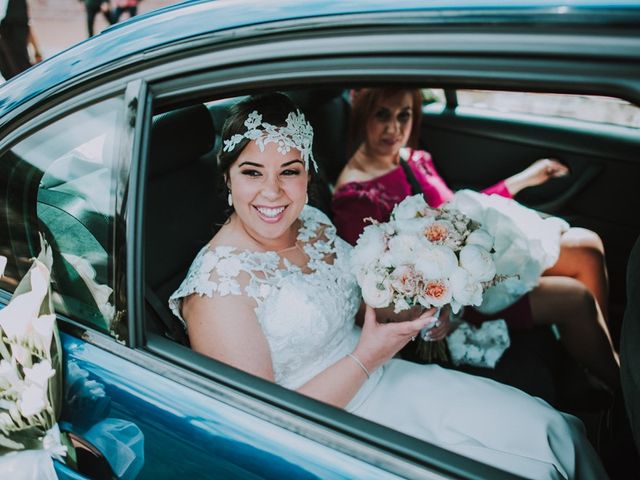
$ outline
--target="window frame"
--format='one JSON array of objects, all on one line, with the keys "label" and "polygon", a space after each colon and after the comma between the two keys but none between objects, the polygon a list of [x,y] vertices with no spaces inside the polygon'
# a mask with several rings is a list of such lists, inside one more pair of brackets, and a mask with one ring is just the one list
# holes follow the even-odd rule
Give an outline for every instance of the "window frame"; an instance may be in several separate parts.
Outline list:
[{"label": "window frame", "polygon": [[[123,95],[122,107],[125,109],[123,81],[117,81],[104,85],[96,85],[93,89],[86,87],[74,94],[70,91],[60,95],[52,95],[50,102],[44,102],[38,106],[35,113],[16,118],[10,126],[11,130],[5,137],[0,140],[0,157],[29,137],[52,124],[86,108],[99,103]],[[114,292],[123,291],[126,287],[126,275],[122,274],[123,264],[127,261],[116,254],[126,244],[122,222],[116,222],[115,218],[122,218],[127,206],[120,201],[114,213],[112,252],[106,252],[112,260],[112,272],[114,296],[114,306],[116,312],[126,312],[128,307],[126,296],[117,297]],[[81,320],[57,312],[57,317],[63,321],[59,323],[61,330],[71,332],[76,336],[83,336],[88,331],[92,331],[97,335],[117,341],[114,337],[98,330],[92,325]],[[116,179],[128,178],[132,157],[132,143],[128,148],[124,143],[124,135],[119,143],[120,150],[119,161],[112,174]],[[126,184],[116,181],[116,197],[123,198],[122,188],[126,188]],[[127,341],[129,326],[125,325],[121,331],[119,341]],[[1,289],[2,298],[11,299],[12,292]],[[129,143],[134,138],[130,135]],[[129,127],[130,133],[133,128]]]}]

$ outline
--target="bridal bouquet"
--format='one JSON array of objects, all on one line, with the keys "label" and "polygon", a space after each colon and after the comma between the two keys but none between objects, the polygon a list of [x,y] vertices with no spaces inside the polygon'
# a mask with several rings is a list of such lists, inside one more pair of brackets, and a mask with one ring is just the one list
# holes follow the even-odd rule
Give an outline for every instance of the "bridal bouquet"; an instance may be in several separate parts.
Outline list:
[{"label": "bridal bouquet", "polygon": [[[373,222],[365,228],[352,253],[351,264],[367,304],[379,309],[391,306],[396,314],[417,307],[426,309],[449,305],[455,315],[465,305],[481,305],[484,290],[499,280],[492,255],[494,238],[477,223],[456,210],[445,207],[438,209],[429,207],[421,195],[414,195],[405,199],[395,207],[388,222],[384,223]],[[427,360],[447,360],[445,341],[429,342],[426,330],[421,333],[423,351],[420,355]]]},{"label": "bridal bouquet", "polygon": [[[61,459],[67,455],[66,437],[60,433],[57,423],[62,401],[61,347],[51,301],[50,284],[50,272],[52,261],[50,248],[42,241],[42,251],[16,289],[12,299],[7,306],[0,310],[0,470],[14,472],[18,478],[32,478],[57,479],[51,458]],[[6,259],[0,258],[0,277],[4,270]]]}]

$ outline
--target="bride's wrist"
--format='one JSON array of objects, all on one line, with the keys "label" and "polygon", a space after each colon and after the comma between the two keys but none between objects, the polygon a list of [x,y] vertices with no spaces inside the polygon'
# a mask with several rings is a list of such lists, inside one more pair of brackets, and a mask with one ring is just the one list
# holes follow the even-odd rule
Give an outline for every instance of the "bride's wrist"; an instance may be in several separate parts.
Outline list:
[{"label": "bride's wrist", "polygon": [[368,379],[370,378],[371,374],[370,370],[364,364],[355,353],[349,353],[345,356],[349,359],[359,367],[366,377]]},{"label": "bride's wrist", "polygon": [[367,355],[366,351],[361,351],[363,350],[357,348],[350,354],[358,359],[357,360],[361,362],[367,371],[371,375],[382,363],[378,361],[374,358],[371,358],[371,355]]}]

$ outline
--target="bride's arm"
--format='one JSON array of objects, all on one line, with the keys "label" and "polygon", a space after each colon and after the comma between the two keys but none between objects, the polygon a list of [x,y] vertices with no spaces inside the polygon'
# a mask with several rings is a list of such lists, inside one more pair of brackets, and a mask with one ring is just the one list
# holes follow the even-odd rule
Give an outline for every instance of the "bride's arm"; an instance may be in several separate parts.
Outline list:
[{"label": "bride's arm", "polygon": [[191,348],[198,352],[257,376],[274,381],[274,375],[269,347],[255,314],[255,303],[248,297],[241,295],[215,295],[211,298],[194,294],[184,299],[182,307],[182,314],[187,323]]},{"label": "bride's arm", "polygon": [[[247,297],[234,295],[208,297],[192,295],[183,301],[182,313],[188,324],[191,349],[260,377],[274,381],[274,375],[269,347],[255,315],[254,305]],[[413,321],[385,324],[378,323],[373,309],[367,306],[361,337],[352,355],[344,357],[317,375],[301,387],[298,392],[338,407],[345,407],[367,379],[366,371],[370,374],[391,358],[415,335],[432,320],[433,310],[428,311]]]},{"label": "bride's arm", "polygon": [[411,338],[419,333],[421,329],[433,321],[434,309],[428,310],[414,320],[394,323],[379,323],[376,318],[376,314],[373,308],[366,305],[364,315],[364,322],[359,342],[351,356],[346,356],[314,377],[297,391],[301,393],[338,407],[345,407],[358,391],[369,375],[393,357]]}]

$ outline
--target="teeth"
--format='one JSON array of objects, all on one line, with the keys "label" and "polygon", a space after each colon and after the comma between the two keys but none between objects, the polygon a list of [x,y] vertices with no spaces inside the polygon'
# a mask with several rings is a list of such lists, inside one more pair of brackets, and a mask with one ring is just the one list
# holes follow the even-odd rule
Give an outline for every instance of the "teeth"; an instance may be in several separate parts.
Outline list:
[{"label": "teeth", "polygon": [[273,218],[277,216],[284,211],[285,207],[273,208],[256,207],[259,212],[264,216]]}]

